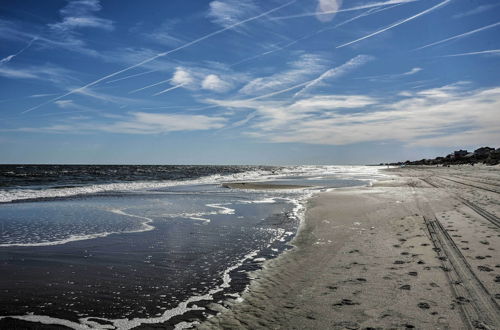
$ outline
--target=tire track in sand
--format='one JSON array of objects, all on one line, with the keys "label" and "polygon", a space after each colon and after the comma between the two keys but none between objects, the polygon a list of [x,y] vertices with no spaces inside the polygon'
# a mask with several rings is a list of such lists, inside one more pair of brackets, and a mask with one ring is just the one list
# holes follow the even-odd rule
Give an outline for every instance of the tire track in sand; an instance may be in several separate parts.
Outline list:
[{"label": "tire track in sand", "polygon": [[424,220],[436,252],[442,263],[442,268],[445,272],[449,280],[452,291],[455,296],[455,302],[460,308],[465,322],[469,329],[497,329],[500,325],[500,308],[493,297],[482,283],[477,277],[471,267],[450,236],[439,221],[433,216],[424,216]]}]

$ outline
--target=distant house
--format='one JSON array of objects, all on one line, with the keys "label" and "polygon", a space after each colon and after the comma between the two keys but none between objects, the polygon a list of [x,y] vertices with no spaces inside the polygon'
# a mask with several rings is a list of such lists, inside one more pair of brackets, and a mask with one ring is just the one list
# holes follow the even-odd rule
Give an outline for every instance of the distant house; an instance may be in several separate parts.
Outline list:
[{"label": "distant house", "polygon": [[495,151],[495,148],[487,147],[483,147],[479,148],[474,151],[474,155],[477,156],[481,157],[485,157],[487,156],[494,151]]},{"label": "distant house", "polygon": [[459,158],[464,157],[468,154],[468,151],[466,150],[457,150],[459,151],[454,151],[453,156],[454,154],[455,158]]}]

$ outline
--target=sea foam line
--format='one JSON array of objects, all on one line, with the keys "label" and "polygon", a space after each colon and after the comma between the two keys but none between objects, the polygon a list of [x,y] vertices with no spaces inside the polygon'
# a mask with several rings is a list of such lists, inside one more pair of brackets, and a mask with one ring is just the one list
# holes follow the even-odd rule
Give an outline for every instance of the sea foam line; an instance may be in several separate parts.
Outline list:
[{"label": "sea foam line", "polygon": [[[260,250],[255,250],[242,257],[236,264],[227,268],[222,275],[222,283],[216,287],[210,290],[207,294],[201,295],[193,296],[182,302],[176,307],[166,311],[159,317],[147,318],[121,319],[110,319],[95,317],[88,317],[79,319],[79,323],[63,319],[42,315],[29,314],[25,315],[0,316],[0,320],[4,318],[12,318],[32,322],[37,322],[48,325],[62,325],[76,330],[103,329],[128,330],[143,324],[151,324],[164,323],[176,316],[182,315],[189,311],[200,310],[206,310],[193,304],[190,308],[188,305],[203,300],[213,300],[213,295],[220,292],[229,287],[232,279],[229,273],[240,267],[248,260],[254,259],[256,261],[260,262],[265,260],[259,258],[255,259]],[[298,199],[286,198],[282,198],[294,204],[291,214],[302,224],[305,212],[304,202],[314,193],[308,193]],[[155,227],[149,225],[152,219],[127,213],[122,210],[114,209],[108,211],[127,216],[135,217],[147,220],[144,224],[150,230]],[[294,234],[283,230],[269,242],[268,248],[275,240],[284,241],[284,237]],[[208,204],[206,205],[223,210],[215,213],[224,214],[223,212],[234,212],[234,210],[223,206],[228,204]],[[113,323],[111,325],[103,325],[90,319],[96,319]],[[188,326],[193,325],[182,321],[176,329],[181,329]],[[264,201],[269,202],[271,198]],[[249,286],[243,291],[246,292]]]},{"label": "sea foam line", "polygon": [[145,217],[127,213],[122,210],[116,209],[106,210],[108,211],[120,215],[142,219],[147,221],[141,222],[141,228],[135,230],[121,231],[105,232],[92,234],[82,235],[72,235],[64,239],[54,241],[33,243],[8,243],[0,244],[0,247],[28,247],[47,246],[60,245],[76,241],[86,240],[105,237],[114,234],[134,233],[150,231],[156,228],[149,224],[153,222],[153,219]]},{"label": "sea foam line", "polygon": [[51,188],[39,190],[29,189],[4,189],[0,190],[0,203],[6,203],[18,200],[26,200],[48,198],[56,198],[116,191],[126,191],[149,190],[165,188],[184,185],[209,184],[218,184],[226,182],[245,181],[264,181],[269,179],[290,176],[311,175],[316,176],[333,175],[337,175],[343,178],[350,178],[357,179],[360,175],[379,176],[385,176],[378,171],[382,167],[374,166],[337,166],[329,165],[322,166],[303,165],[299,166],[289,166],[273,171],[261,170],[222,175],[218,174],[211,175],[190,180],[176,181],[172,180],[158,181],[150,181],[130,182],[99,184],[68,188],[61,188],[57,189]]}]

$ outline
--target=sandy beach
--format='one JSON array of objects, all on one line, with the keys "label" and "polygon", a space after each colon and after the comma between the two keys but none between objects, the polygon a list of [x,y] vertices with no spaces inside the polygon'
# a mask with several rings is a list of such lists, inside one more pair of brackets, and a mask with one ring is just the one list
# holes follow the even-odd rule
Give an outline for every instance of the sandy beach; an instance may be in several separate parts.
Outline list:
[{"label": "sandy beach", "polygon": [[277,258],[266,262],[263,269],[253,273],[253,280],[242,301],[211,306],[222,313],[197,326],[201,329],[395,329],[415,328],[424,329],[500,329],[500,256],[498,252],[500,248],[500,167],[467,166],[450,167],[410,167],[387,170],[388,178],[369,187],[355,188],[343,188],[317,195],[309,201],[305,221],[293,242],[295,247]]}]

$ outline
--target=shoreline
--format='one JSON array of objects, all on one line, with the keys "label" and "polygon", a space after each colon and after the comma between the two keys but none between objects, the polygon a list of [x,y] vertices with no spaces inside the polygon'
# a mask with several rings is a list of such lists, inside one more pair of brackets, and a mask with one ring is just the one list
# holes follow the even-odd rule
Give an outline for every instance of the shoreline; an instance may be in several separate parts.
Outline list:
[{"label": "shoreline", "polygon": [[[482,200],[491,214],[500,214],[500,207],[492,202],[492,192],[485,189],[492,172],[499,179],[498,170],[474,171],[475,176],[480,177],[474,187],[451,182],[430,185],[431,180],[461,172],[460,168],[442,169],[393,169],[384,170],[393,175],[368,187],[344,188],[315,195],[308,201],[305,220],[292,241],[294,247],[274,259],[265,262],[263,269],[252,273],[254,279],[244,294],[242,302],[227,304],[217,316],[210,318],[196,328],[203,329],[249,328],[303,329],[426,328],[447,329],[467,328],[473,325],[494,328],[500,325],[498,317],[498,290],[500,259],[494,251],[500,248],[498,227],[487,226],[484,217],[464,209],[467,205],[457,203],[457,193],[462,198]],[[441,236],[429,232],[429,226],[438,224]],[[468,280],[467,275],[476,279]]]}]

